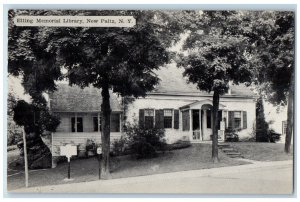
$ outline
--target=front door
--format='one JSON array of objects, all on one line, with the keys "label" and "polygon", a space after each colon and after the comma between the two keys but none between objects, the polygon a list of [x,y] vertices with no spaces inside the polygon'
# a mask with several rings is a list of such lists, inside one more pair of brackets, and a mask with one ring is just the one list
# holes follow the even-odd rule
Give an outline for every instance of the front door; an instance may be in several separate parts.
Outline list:
[{"label": "front door", "polygon": [[202,140],[201,137],[201,131],[200,126],[201,128],[200,119],[200,110],[192,110],[192,123],[193,137],[192,135],[193,141],[198,141]]}]

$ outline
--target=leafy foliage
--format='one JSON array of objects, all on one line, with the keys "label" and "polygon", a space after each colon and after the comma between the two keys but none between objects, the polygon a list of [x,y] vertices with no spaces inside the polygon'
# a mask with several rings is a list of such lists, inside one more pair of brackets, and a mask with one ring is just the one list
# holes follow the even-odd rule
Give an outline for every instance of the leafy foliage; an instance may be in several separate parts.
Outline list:
[{"label": "leafy foliage", "polygon": [[275,105],[288,105],[287,120],[287,130],[285,142],[285,152],[289,154],[294,126],[294,111],[293,107],[294,103],[294,96],[295,80],[294,76],[295,66],[295,13],[290,11],[283,12],[281,11],[268,11],[266,12],[259,12],[254,15],[248,15],[250,21],[253,22],[249,28],[251,34],[248,35],[253,44],[253,48],[250,48],[252,65],[256,67],[255,76],[257,79],[255,83],[259,85],[259,89],[262,95],[268,100]]},{"label": "leafy foliage", "polygon": [[251,30],[251,34],[243,33],[248,37],[252,44],[250,52],[251,62],[257,71],[254,71],[256,79],[256,84],[260,84],[259,89],[267,100],[276,105],[287,105],[287,97],[290,85],[293,80],[294,64],[294,45],[295,41],[294,12],[282,12],[268,11],[266,12],[249,13],[248,17],[251,22],[251,26],[249,26],[249,30]]},{"label": "leafy foliage", "polygon": [[165,131],[164,129],[154,128],[147,129],[139,127],[137,123],[132,124],[128,123],[125,128],[125,132],[127,136],[128,140],[128,145],[129,149],[135,157],[139,159],[142,158],[152,158],[157,156],[158,155],[158,151],[164,151],[166,148],[166,142],[164,138],[165,136]]},{"label": "leafy foliage", "polygon": [[52,131],[54,132],[56,128],[59,124],[60,122],[58,118],[53,115],[50,114],[48,108],[43,105],[44,104],[38,105],[35,102],[34,104],[30,104],[23,100],[19,100],[13,110],[14,110],[14,121],[19,125],[24,127],[26,133],[32,133],[41,134],[45,131]]},{"label": "leafy foliage", "polygon": [[212,11],[206,12],[206,11],[197,17],[202,19],[202,24],[191,32],[186,41],[183,48],[187,51],[187,55],[181,54],[178,66],[183,66],[185,69],[184,76],[186,76],[189,82],[197,84],[198,88],[209,92],[217,90],[221,94],[226,93],[229,87],[229,80],[236,84],[243,83],[250,84],[252,72],[248,65],[245,50],[247,39],[238,33],[232,33],[231,30],[235,30],[236,25],[240,24],[241,22],[239,14],[235,12]]},{"label": "leafy foliage", "polygon": [[127,136],[123,135],[122,135],[120,139],[114,140],[112,144],[112,155],[118,156],[127,154],[128,153],[129,153],[128,143],[128,139]]},{"label": "leafy foliage", "polygon": [[241,13],[233,11],[208,11],[200,12],[196,11],[190,13],[192,17],[187,20],[187,25],[190,25],[188,35],[188,36],[182,49],[186,52],[178,56],[178,66],[186,68],[183,74],[189,82],[196,84],[199,89],[209,92],[213,91],[213,115],[212,156],[213,162],[218,162],[218,143],[217,116],[219,105],[219,97],[227,92],[229,88],[229,82],[233,82],[235,84],[243,83],[250,86],[252,75],[252,67],[248,65],[246,52],[248,43],[247,38],[242,35],[240,30],[241,30],[243,23],[241,16]]},{"label": "leafy foliage", "polygon": [[[23,84],[27,92],[34,96],[39,94],[44,91],[52,91],[56,89],[54,81],[66,77],[71,85],[75,84],[84,87],[91,85],[98,88],[102,89],[102,108],[103,122],[102,127],[103,159],[102,174],[105,179],[109,172],[110,130],[110,116],[111,110],[109,100],[109,89],[118,94],[125,96],[132,96],[134,97],[145,96],[146,92],[154,89],[159,80],[152,70],[157,69],[161,66],[169,61],[171,57],[167,49],[173,42],[179,39],[178,31],[180,28],[175,18],[171,18],[173,12],[149,11],[132,11],[128,10],[124,11],[113,10],[109,11],[105,10],[95,11],[91,10],[87,11],[77,10],[19,10],[10,12],[10,19],[15,15],[32,15],[55,16],[59,15],[74,16],[80,15],[91,16],[104,16],[108,15],[119,16],[133,16],[136,20],[136,26],[128,28],[118,28],[104,27],[106,28],[68,27],[15,27],[11,19],[10,21],[9,36],[9,70],[11,74],[18,75],[23,74]],[[68,73],[62,74],[61,67],[65,68]],[[41,85],[36,86],[36,82]]]},{"label": "leafy foliage", "polygon": [[263,100],[261,96],[257,101],[256,106],[256,141],[259,142],[269,142],[268,132],[269,126],[265,119],[264,108],[263,104]]}]

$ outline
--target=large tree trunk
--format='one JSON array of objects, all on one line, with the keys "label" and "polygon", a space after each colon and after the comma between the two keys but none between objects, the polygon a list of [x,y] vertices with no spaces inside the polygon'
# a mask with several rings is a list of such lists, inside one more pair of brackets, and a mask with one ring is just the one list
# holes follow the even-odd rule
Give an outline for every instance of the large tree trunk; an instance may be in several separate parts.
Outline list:
[{"label": "large tree trunk", "polygon": [[[43,141],[40,134],[37,134],[33,132],[31,133],[26,133],[26,143],[28,164],[28,168],[31,169],[38,169],[51,168],[52,160],[52,155],[50,150],[46,144]],[[20,156],[23,157],[25,152],[24,149],[24,141],[20,141],[17,145],[20,151]],[[23,162],[20,164],[23,165],[24,161],[22,160]]]},{"label": "large tree trunk", "polygon": [[219,162],[218,153],[218,122],[217,124],[218,120],[219,100],[219,96],[220,96],[218,91],[216,90],[215,89],[213,96],[213,124],[212,131],[213,129],[212,142],[212,159],[214,163],[215,163]]},{"label": "large tree trunk", "polygon": [[285,142],[285,146],[284,150],[286,153],[290,153],[291,147],[291,142],[293,133],[294,113],[293,107],[294,97],[294,79],[292,75],[292,78],[289,90],[288,101],[287,119],[287,126]]},{"label": "large tree trunk", "polygon": [[109,163],[110,143],[110,119],[111,111],[109,99],[110,98],[108,85],[104,85],[102,88],[102,103],[101,108],[102,108],[101,112],[102,122],[101,128],[102,127],[101,139],[102,145],[102,157],[101,174],[101,178],[104,179],[109,179],[110,177]]}]

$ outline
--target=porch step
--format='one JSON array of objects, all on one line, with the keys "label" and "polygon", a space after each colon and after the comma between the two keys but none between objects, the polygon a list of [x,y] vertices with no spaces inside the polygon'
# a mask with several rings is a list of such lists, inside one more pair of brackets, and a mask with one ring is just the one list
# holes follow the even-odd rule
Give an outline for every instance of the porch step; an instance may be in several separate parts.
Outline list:
[{"label": "porch step", "polygon": [[233,148],[229,147],[225,148],[227,147],[221,149],[223,150],[221,151],[225,152],[238,151]]},{"label": "porch step", "polygon": [[231,158],[245,158],[240,154],[234,154],[236,155],[230,154],[232,155],[227,155]]},{"label": "porch step", "polygon": [[225,143],[219,143],[219,145],[218,146],[221,151],[231,158],[244,158],[240,152],[238,152],[238,150],[234,148],[229,144]]},{"label": "porch step", "polygon": [[225,154],[230,155],[241,155],[241,153],[234,151],[230,151],[232,152],[224,152]]},{"label": "porch step", "polygon": [[225,143],[219,143],[218,146],[220,148],[229,148],[231,146],[229,144]]}]

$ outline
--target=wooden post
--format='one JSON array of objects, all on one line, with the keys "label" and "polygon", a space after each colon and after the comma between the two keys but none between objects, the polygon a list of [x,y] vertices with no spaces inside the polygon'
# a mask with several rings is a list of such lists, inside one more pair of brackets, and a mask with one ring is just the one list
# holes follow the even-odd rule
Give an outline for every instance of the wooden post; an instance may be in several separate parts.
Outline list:
[{"label": "wooden post", "polygon": [[[98,126],[97,129],[98,127],[98,133],[101,131],[100,126],[101,128],[100,121],[100,113],[97,113],[97,118],[98,124],[97,122]],[[101,138],[100,137],[100,139],[101,139]]]},{"label": "wooden post", "polygon": [[189,109],[189,113],[190,123],[190,127],[189,125],[192,136],[191,134],[192,139],[191,137],[192,141],[193,139],[193,126],[192,128],[193,124],[192,126],[193,122],[192,111],[193,110]]},{"label": "wooden post", "polygon": [[68,158],[68,179],[70,179],[70,158]]},{"label": "wooden post", "polygon": [[75,126],[75,133],[77,133],[77,113],[75,113],[75,122],[74,120]]},{"label": "wooden post", "polygon": [[22,128],[23,132],[22,130],[23,134],[23,144],[24,154],[25,174],[25,187],[28,187],[28,165],[27,152],[26,137],[26,135],[24,127]]}]

